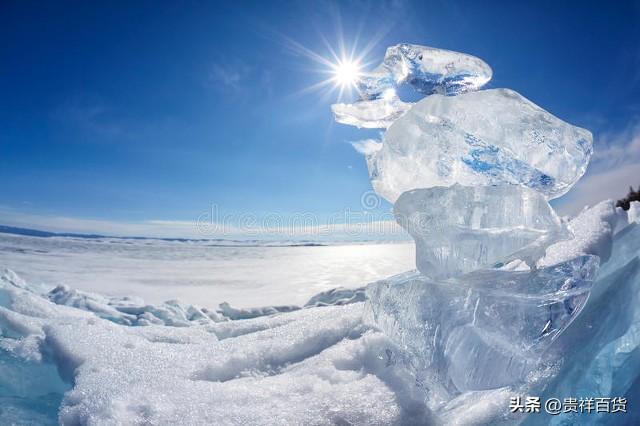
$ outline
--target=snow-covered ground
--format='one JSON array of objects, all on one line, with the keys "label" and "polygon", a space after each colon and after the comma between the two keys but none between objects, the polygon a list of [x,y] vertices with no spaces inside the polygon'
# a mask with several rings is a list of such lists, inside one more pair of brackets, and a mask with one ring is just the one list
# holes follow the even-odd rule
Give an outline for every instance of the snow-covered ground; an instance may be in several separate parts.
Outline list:
[{"label": "snow-covered ground", "polygon": [[[400,369],[391,373],[380,342],[386,337],[362,324],[363,302],[309,309],[241,321],[230,321],[215,308],[225,300],[235,307],[278,305],[304,305],[314,294],[340,287],[360,287],[369,282],[413,267],[414,248],[412,243],[350,244],[319,246],[247,246],[221,247],[202,242],[177,242],[152,240],[90,239],[59,237],[45,238],[0,234],[0,277],[0,424],[203,424],[391,424],[410,419],[420,422],[428,416],[418,403],[412,406],[412,395],[398,401],[395,391],[414,380]],[[313,303],[362,300],[347,290],[314,297]],[[159,303],[176,297],[183,302]],[[380,377],[369,373],[380,370]]]},{"label": "snow-covered ground", "polygon": [[[0,424],[128,425],[211,424],[231,425],[312,424],[342,425],[613,424],[637,424],[640,420],[636,406],[640,392],[638,349],[640,345],[638,298],[640,283],[638,204],[628,214],[614,207],[610,200],[583,212],[568,224],[574,238],[550,246],[541,266],[580,256],[598,256],[602,264],[585,308],[553,344],[563,359],[530,375],[524,383],[498,387],[484,386],[459,390],[452,381],[442,388],[426,386],[414,373],[416,361],[387,329],[385,334],[371,319],[372,298],[364,303],[355,291],[328,292],[313,298],[315,305],[329,305],[338,300],[338,306],[310,307],[268,316],[269,310],[241,310],[238,317],[256,317],[230,321],[238,312],[232,309],[216,310],[208,297],[190,302],[149,303],[127,296],[140,289],[144,265],[156,266],[158,277],[212,248],[148,241],[120,242],[3,236],[3,260],[11,262],[6,267],[23,268],[30,280],[8,269],[0,273]],[[550,397],[625,397],[629,413],[589,413],[560,415],[510,413],[510,398],[519,395]],[[389,250],[385,257],[409,248],[400,244],[318,247],[240,248],[254,254],[298,250]],[[129,280],[124,284],[114,282],[114,296],[86,292],[93,271],[104,284],[117,277]],[[260,287],[237,285],[238,301],[245,292],[261,307],[276,299],[260,298]],[[317,257],[317,252],[292,262],[275,257],[289,268],[302,268]],[[303,304],[311,295],[292,292],[298,300],[281,299],[288,304]],[[77,273],[74,286],[50,286]],[[176,287],[161,286],[160,300],[174,297],[165,291]],[[229,266],[250,261],[228,255]],[[268,276],[271,270],[253,268],[251,274]],[[476,368],[484,369],[491,359],[478,359]],[[281,296],[285,297],[286,284],[275,283]],[[405,300],[402,309],[411,309],[411,300]],[[125,276],[134,271],[135,281]],[[509,274],[507,270],[487,273]],[[473,353],[483,346],[477,342]],[[394,279],[403,282],[403,274]]]},{"label": "snow-covered ground", "polygon": [[0,267],[9,268],[31,283],[42,283],[50,286],[67,285],[73,288],[114,296],[137,296],[151,303],[159,303],[171,299],[213,308],[224,301],[235,307],[251,307],[273,305],[303,305],[315,294],[338,287],[355,288],[376,280],[415,268],[415,252],[413,242],[378,244],[374,243],[315,246],[222,246],[218,243],[150,240],[114,239],[107,238],[91,239],[60,237],[41,238],[0,233]]}]

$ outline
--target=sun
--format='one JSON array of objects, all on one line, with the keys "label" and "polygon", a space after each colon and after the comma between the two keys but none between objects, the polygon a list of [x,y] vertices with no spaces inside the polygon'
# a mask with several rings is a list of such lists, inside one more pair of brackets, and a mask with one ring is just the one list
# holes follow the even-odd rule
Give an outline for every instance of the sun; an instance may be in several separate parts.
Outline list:
[{"label": "sun", "polygon": [[372,64],[366,60],[367,56],[376,45],[380,38],[375,37],[362,48],[358,48],[358,36],[353,43],[352,48],[347,49],[340,30],[337,43],[339,48],[334,48],[323,36],[322,39],[327,49],[328,54],[322,55],[306,47],[293,39],[285,38],[286,46],[296,54],[307,58],[322,66],[318,69],[313,69],[313,71],[323,75],[323,79],[300,90],[297,94],[301,94],[322,91],[327,99],[337,93],[338,103],[344,98],[353,99],[354,93],[357,98],[362,97],[361,89],[370,74],[366,71]]},{"label": "sun", "polygon": [[361,69],[358,61],[348,60],[342,60],[332,65],[333,77],[333,81],[342,88],[355,87],[357,81],[361,75]]}]

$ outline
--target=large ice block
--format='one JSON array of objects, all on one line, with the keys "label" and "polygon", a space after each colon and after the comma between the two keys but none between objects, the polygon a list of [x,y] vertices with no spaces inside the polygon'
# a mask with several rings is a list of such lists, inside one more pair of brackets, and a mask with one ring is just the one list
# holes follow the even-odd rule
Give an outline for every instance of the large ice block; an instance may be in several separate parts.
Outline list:
[{"label": "large ice block", "polygon": [[411,190],[403,193],[394,205],[394,214],[398,223],[413,237],[416,243],[416,266],[422,273],[432,278],[441,279],[466,273],[479,268],[492,266],[498,262],[507,263],[511,257],[519,259],[532,266],[544,255],[547,246],[569,235],[562,223],[546,200],[540,193],[528,188],[514,185],[500,186],[462,186],[457,184],[450,187],[439,187]]},{"label": "large ice block", "polygon": [[363,74],[356,83],[359,93],[363,99],[376,99],[382,97],[387,90],[393,89],[402,84],[409,84],[417,91],[426,95],[437,93],[452,95],[478,89],[488,82],[492,76],[492,71],[488,64],[475,56],[447,50],[412,44],[403,43],[387,48],[383,62],[372,72]]},{"label": "large ice block", "polygon": [[578,315],[586,302],[598,269],[599,259],[595,256],[584,256],[547,268],[528,272],[478,271],[459,279],[443,281],[432,280],[417,272],[407,273],[371,284],[367,288],[366,320],[380,328],[402,351],[418,381],[426,387],[431,401],[436,404],[464,391],[492,389],[526,382],[527,376],[541,366],[550,364],[563,355],[561,350],[548,351],[551,344]]},{"label": "large ice block", "polygon": [[435,93],[454,95],[478,89],[491,80],[492,70],[486,63],[477,57],[452,51],[411,44],[401,44],[387,48],[383,63],[370,73],[361,73],[355,84],[361,100],[351,104],[336,104],[332,106],[336,121],[345,124],[368,128],[387,128],[398,118],[404,114],[413,104],[402,102],[396,93],[396,89],[403,84],[411,85],[417,92],[427,95]]},{"label": "large ice block", "polygon": [[452,97],[432,95],[420,101],[404,115],[393,123],[384,136],[383,148],[368,161],[371,180],[375,190],[392,203],[404,192],[411,189],[458,184],[477,186],[515,184],[535,189],[549,199],[558,197],[567,192],[584,173],[592,153],[592,136],[590,132],[562,121],[514,91],[507,89],[495,89],[467,93]]}]

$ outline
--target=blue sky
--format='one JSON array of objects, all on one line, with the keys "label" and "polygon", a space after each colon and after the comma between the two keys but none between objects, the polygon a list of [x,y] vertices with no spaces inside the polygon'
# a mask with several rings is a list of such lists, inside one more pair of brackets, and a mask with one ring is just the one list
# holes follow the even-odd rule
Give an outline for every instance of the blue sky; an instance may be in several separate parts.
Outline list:
[{"label": "blue sky", "polygon": [[[596,153],[586,177],[562,200],[554,203],[562,211],[571,212],[604,198],[623,196],[629,184],[640,185],[640,2],[551,1],[529,2],[422,1],[271,2],[61,2],[3,1],[0,8],[0,223],[68,231],[147,234],[187,234],[194,221],[214,205],[220,214],[283,215],[310,213],[322,219],[348,209],[361,210],[361,196],[370,188],[364,160],[348,142],[378,135],[333,123],[330,106],[337,94],[304,90],[326,78],[323,67],[291,48],[291,40],[324,56],[331,57],[323,39],[336,48],[340,39],[350,48],[379,40],[366,58],[377,64],[388,46],[406,41],[478,55],[493,67],[494,77],[487,87],[507,87],[517,91],[564,120],[594,132]],[[390,206],[383,203],[377,211],[385,213]]]}]

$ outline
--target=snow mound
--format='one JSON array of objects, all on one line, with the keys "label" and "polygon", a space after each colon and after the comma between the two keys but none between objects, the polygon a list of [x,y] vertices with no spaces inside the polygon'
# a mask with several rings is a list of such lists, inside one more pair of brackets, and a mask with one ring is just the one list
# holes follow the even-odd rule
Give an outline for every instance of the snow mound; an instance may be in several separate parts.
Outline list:
[{"label": "snow mound", "polygon": [[544,258],[539,261],[539,266],[543,267],[566,261],[582,255],[598,255],[603,263],[610,259],[614,233],[617,229],[624,228],[628,223],[625,212],[621,209],[614,206],[614,201],[606,200],[589,209],[586,209],[568,223],[568,228],[573,234],[573,238],[558,242],[548,247]]},{"label": "snow mound", "polygon": [[[22,282],[12,272],[6,272],[0,285],[0,324],[1,330],[0,371],[13,371],[0,379],[0,399],[5,403],[0,411],[0,421],[4,424],[40,416],[36,409],[27,410],[30,417],[25,417],[24,404],[15,398],[27,398],[32,406],[38,406],[50,423],[59,406],[59,421],[63,424],[293,424],[301,422],[319,424],[353,423],[386,424],[400,421],[404,410],[396,403],[394,392],[371,371],[379,361],[375,351],[381,336],[361,325],[362,302],[345,306],[307,309],[287,314],[242,321],[201,323],[192,321],[179,327],[132,321],[132,317],[114,314],[119,311],[104,300],[73,297],[73,293],[59,288],[49,295],[39,293]],[[45,404],[36,401],[52,400],[53,408],[47,412]],[[69,302],[71,306],[55,304],[52,300]]]}]

